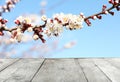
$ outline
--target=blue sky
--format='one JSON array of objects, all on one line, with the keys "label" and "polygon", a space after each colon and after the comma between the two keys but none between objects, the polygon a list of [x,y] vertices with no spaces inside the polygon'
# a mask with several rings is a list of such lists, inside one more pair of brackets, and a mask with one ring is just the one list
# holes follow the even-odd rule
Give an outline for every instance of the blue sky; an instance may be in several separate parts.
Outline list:
[{"label": "blue sky", "polygon": [[[103,19],[101,20],[90,21],[92,22],[92,26],[88,27],[84,22],[83,27],[84,25],[83,29],[79,30],[72,31],[66,30],[65,29],[64,33],[58,38],[55,39],[59,39],[59,46],[60,46],[71,40],[76,40],[77,42],[77,46],[76,44],[73,48],[54,53],[52,57],[58,58],[65,57],[104,57],[120,57],[120,21],[120,12],[116,12],[116,10],[112,10],[115,11],[115,16],[107,15],[108,16],[103,16]],[[82,12],[87,16],[94,14],[96,12],[102,11],[101,10],[103,4],[109,5],[108,6],[108,7],[112,6],[108,4],[108,0],[95,0],[97,1],[91,0],[52,0],[46,0],[47,2],[46,11],[47,9],[46,14],[48,17],[52,17],[53,14],[62,12],[66,14],[70,13],[74,14],[78,14],[81,12]],[[39,10],[41,10],[40,4],[41,0],[21,0],[12,11],[11,13],[5,13],[3,16],[9,20],[12,21],[17,17],[22,14],[27,13],[35,14],[39,14]],[[14,24],[11,22],[9,22],[8,26]],[[4,4],[4,0],[0,0],[1,5],[3,2]],[[59,5],[55,5],[58,3],[60,3]],[[52,10],[51,8],[52,6]],[[25,45],[27,46],[27,44]],[[29,47],[25,47],[27,48]]]}]

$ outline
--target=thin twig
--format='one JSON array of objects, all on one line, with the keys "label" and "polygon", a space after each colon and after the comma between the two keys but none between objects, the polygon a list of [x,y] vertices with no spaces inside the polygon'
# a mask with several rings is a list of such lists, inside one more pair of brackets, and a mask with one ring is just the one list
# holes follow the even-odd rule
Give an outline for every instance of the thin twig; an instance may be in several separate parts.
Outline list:
[{"label": "thin twig", "polygon": [[[104,14],[102,11],[101,12],[94,14],[84,18],[84,20],[91,19],[92,16],[95,16]],[[114,5],[111,7],[105,10],[109,12],[111,10],[117,7],[118,6],[120,6],[120,4],[116,5]]]}]

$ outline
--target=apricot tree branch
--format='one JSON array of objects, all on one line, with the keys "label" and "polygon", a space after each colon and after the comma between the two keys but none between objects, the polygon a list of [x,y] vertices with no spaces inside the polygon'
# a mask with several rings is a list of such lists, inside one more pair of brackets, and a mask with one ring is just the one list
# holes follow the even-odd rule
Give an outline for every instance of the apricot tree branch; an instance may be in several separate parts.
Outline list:
[{"label": "apricot tree branch", "polygon": [[92,23],[88,20],[91,19],[95,20],[96,18],[101,19],[102,19],[102,16],[100,15],[105,15],[109,13],[109,14],[114,15],[114,12],[110,11],[116,8],[117,11],[120,11],[120,6],[119,8],[120,4],[120,0],[116,2],[117,1],[109,0],[109,3],[113,5],[109,8],[107,9],[106,10],[107,6],[105,5],[103,5],[102,11],[98,13],[92,15],[84,18],[84,20],[87,24],[89,27],[91,24]]},{"label": "apricot tree branch", "polygon": [[[109,3],[113,5],[109,8],[108,9],[106,5],[103,5],[102,10],[101,12],[94,14],[90,16],[86,17],[82,14],[78,15],[66,14],[66,15],[62,13],[58,14],[55,14],[51,19],[46,17],[45,15],[41,16],[41,20],[45,23],[41,25],[31,25],[33,24],[29,21],[31,21],[30,19],[25,17],[20,16],[13,22],[17,25],[13,28],[6,28],[6,26],[7,20],[6,20],[1,17],[0,18],[0,36],[3,36],[4,34],[3,30],[4,31],[8,31],[12,34],[11,38],[14,39],[16,39],[19,43],[22,39],[22,36],[23,34],[26,30],[30,32],[32,31],[34,32],[33,37],[34,40],[42,39],[41,40],[44,44],[45,40],[43,37],[43,35],[52,36],[50,35],[57,36],[62,32],[63,28],[64,27],[70,30],[81,29],[82,27],[83,20],[89,27],[91,24],[92,23],[88,20],[92,19],[95,20],[96,18],[101,19],[102,19],[102,15],[104,15],[109,14],[114,15],[114,12],[112,10],[116,8],[117,12],[118,11],[120,10],[120,0],[109,0]],[[7,7],[3,7],[3,12],[5,11],[9,11],[11,6],[10,5],[15,3],[13,3],[14,1],[18,1],[20,0],[11,0],[7,2]],[[12,3],[10,2],[12,1]]]}]

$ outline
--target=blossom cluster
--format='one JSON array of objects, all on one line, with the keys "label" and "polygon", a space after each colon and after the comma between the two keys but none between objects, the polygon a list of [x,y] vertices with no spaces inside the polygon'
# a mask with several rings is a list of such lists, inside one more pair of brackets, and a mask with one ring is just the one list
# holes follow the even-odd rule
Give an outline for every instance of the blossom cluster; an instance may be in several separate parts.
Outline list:
[{"label": "blossom cluster", "polygon": [[41,16],[41,20],[45,22],[44,23],[43,25],[32,25],[31,20],[30,18],[19,16],[21,17],[19,17],[14,21],[17,26],[15,27],[17,28],[12,31],[11,32],[12,36],[11,37],[11,41],[14,41],[15,38],[18,42],[21,42],[23,34],[25,31],[32,32],[34,32],[33,37],[34,40],[42,39],[41,40],[44,44],[45,40],[43,37],[43,35],[47,34],[45,35],[50,36],[56,36],[61,35],[59,34],[63,31],[63,27],[67,27],[65,28],[72,30],[77,29],[81,29],[82,27],[83,20],[82,16],[78,15],[74,15],[70,14],[66,15],[62,13],[60,14],[55,14],[52,19],[46,17],[45,15]]},{"label": "blossom cluster", "polygon": [[81,29],[82,28],[82,24],[84,19],[83,20],[82,16],[78,15],[67,14],[59,13],[61,14],[57,14],[53,15],[53,19],[47,19],[46,22],[47,20],[46,26],[46,30],[45,31],[47,32],[45,32],[48,36],[53,35],[57,36],[60,35],[60,34],[63,30],[64,25],[65,27],[66,28],[72,30],[77,29]]},{"label": "blossom cluster", "polygon": [[5,27],[6,29],[6,26],[7,20],[2,18],[1,16],[0,19],[0,36],[3,36],[4,35],[3,31]]},{"label": "blossom cluster", "polygon": [[16,3],[17,3],[21,0],[6,0],[6,4],[2,6],[0,6],[0,15],[1,17],[2,13],[6,12],[10,12],[12,7],[13,8],[14,8]]},{"label": "blossom cluster", "polygon": [[[9,31],[11,34],[11,39],[9,40],[13,41],[18,40],[16,41],[21,42],[23,37],[23,33],[26,31],[31,32],[33,32],[33,39],[36,40],[40,39],[43,43],[45,42],[44,35],[51,36],[58,36],[63,32],[64,28],[71,30],[81,29],[83,27],[82,25],[84,21],[88,26],[92,26],[91,25],[90,19],[94,19],[92,20],[98,19],[102,19],[102,15],[104,15],[109,14],[114,15],[114,12],[111,10],[115,8],[118,12],[120,9],[120,0],[108,0],[109,3],[112,4],[112,7],[108,8],[106,7],[108,6],[104,5],[103,4],[101,12],[98,13],[87,17],[85,17],[83,13],[79,14],[80,15],[66,14],[62,13],[53,15],[53,17],[51,18],[46,18],[48,17],[44,15],[42,16],[41,17],[41,21],[45,22],[43,23],[45,24],[39,25],[32,24],[32,20],[28,17],[24,17],[20,16],[13,22],[17,25],[14,28],[10,29],[6,28],[6,26],[7,20],[1,17],[0,18],[0,36],[3,36],[4,35],[4,31]],[[8,11],[10,11],[10,7],[11,8],[20,0],[7,0],[6,5],[1,7],[2,12],[0,12],[1,13]]]}]

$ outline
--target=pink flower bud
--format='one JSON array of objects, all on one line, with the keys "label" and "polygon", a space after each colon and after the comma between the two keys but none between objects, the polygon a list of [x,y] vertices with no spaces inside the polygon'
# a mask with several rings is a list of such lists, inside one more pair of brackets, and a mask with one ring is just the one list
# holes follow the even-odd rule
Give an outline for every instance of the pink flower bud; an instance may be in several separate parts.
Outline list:
[{"label": "pink flower bud", "polygon": [[0,36],[3,36],[4,34],[1,30],[0,32]]},{"label": "pink flower bud", "polygon": [[13,21],[16,23],[14,24],[20,25],[20,21],[18,20]]},{"label": "pink flower bud", "polygon": [[59,19],[56,17],[53,19],[58,21]]},{"label": "pink flower bud", "polygon": [[98,15],[97,16],[98,19],[102,19],[102,16]]},{"label": "pink flower bud", "polygon": [[104,6],[102,7],[106,9],[108,7],[106,5],[102,5]]},{"label": "pink flower bud", "polygon": [[53,19],[51,19],[50,22],[53,23]]},{"label": "pink flower bud", "polygon": [[104,5],[103,4],[102,11],[106,11],[105,10],[107,7],[108,6]]},{"label": "pink flower bud", "polygon": [[110,5],[111,4],[114,4],[113,0],[109,0]]},{"label": "pink flower bud", "polygon": [[116,6],[118,7],[116,7],[117,11],[120,11],[120,7]]},{"label": "pink flower bud", "polygon": [[82,18],[86,18],[85,17],[83,13],[80,13],[80,15]]},{"label": "pink flower bud", "polygon": [[120,2],[117,0],[116,0],[114,1],[114,5],[116,5]]},{"label": "pink flower bud", "polygon": [[15,38],[17,34],[17,31],[13,32],[13,35],[11,36],[11,38]]},{"label": "pink flower bud", "polygon": [[5,23],[7,23],[9,21],[5,19],[4,22]]},{"label": "pink flower bud", "polygon": [[91,26],[91,22],[87,19],[86,21],[85,19],[86,24],[89,26]]},{"label": "pink flower bud", "polygon": [[95,16],[90,17],[94,20],[98,17]]},{"label": "pink flower bud", "polygon": [[47,41],[45,39],[41,39],[42,43],[45,43]]},{"label": "pink flower bud", "polygon": [[109,14],[114,15],[114,12],[109,11]]}]

